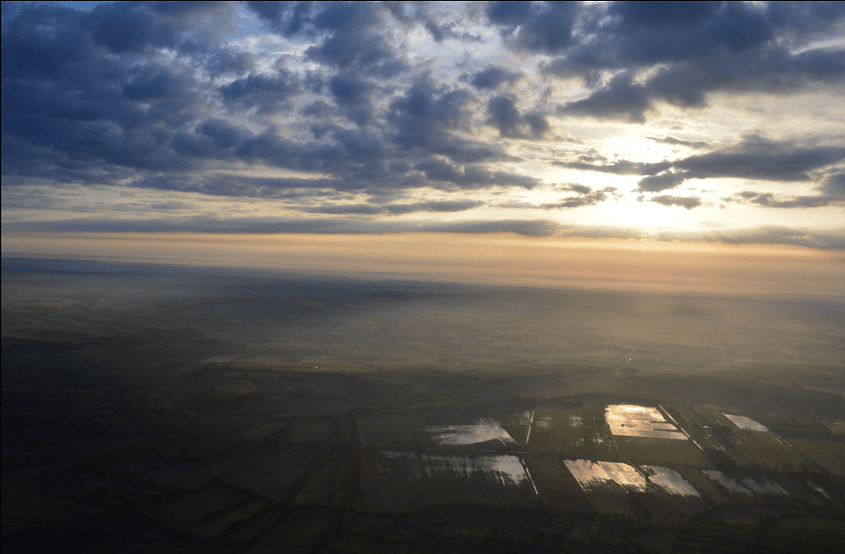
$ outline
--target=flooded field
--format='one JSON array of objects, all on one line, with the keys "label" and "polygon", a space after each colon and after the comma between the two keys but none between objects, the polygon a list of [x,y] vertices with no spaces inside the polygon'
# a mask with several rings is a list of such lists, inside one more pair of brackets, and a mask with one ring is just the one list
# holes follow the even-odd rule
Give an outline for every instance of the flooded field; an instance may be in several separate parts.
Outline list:
[{"label": "flooded field", "polygon": [[613,483],[625,489],[641,492],[646,492],[647,484],[645,477],[638,472],[633,466],[623,463],[579,459],[575,460],[566,460],[566,466],[586,492],[611,488]]},{"label": "flooded field", "polygon": [[750,495],[754,494],[751,490],[741,484],[737,481],[721,472],[716,470],[704,470],[701,472],[713,481],[720,485],[729,492],[733,494],[746,495]]},{"label": "flooded field", "polygon": [[484,504],[519,503],[535,503],[538,493],[530,474],[519,457],[511,454],[447,453],[402,451],[394,450],[378,450],[368,453],[365,472],[367,476],[367,494],[366,504],[374,508],[405,506],[421,507],[458,498]]},{"label": "flooded field", "polygon": [[665,492],[669,494],[699,497],[701,496],[697,490],[677,472],[669,468],[660,466],[644,465],[641,468],[646,475],[649,482]]},{"label": "flooded field", "polygon": [[704,470],[702,473],[731,493],[742,495],[772,495],[789,496],[786,490],[778,484],[764,477],[760,476],[753,477],[747,476],[743,476],[735,478],[716,470]]},{"label": "flooded field", "polygon": [[845,436],[845,422],[837,421],[828,421],[823,423],[827,428],[838,435]]},{"label": "flooded field", "polygon": [[530,478],[518,456],[508,455],[479,455],[475,456],[455,454],[433,454],[398,451],[380,451],[381,457],[387,460],[412,460],[412,474],[417,480],[442,477],[449,478],[481,478],[505,487],[512,486],[518,487],[526,483],[530,484]]},{"label": "flooded field", "polygon": [[687,440],[687,436],[683,433],[673,424],[667,421],[661,412],[656,408],[634,405],[608,405],[606,409],[606,419],[613,435],[670,439],[677,440]]},{"label": "flooded field", "polygon": [[748,477],[742,477],[740,480],[744,485],[757,494],[766,495],[788,495],[788,493],[779,485],[761,477],[756,478]]},{"label": "flooded field", "polygon": [[746,416],[729,414],[725,413],[724,416],[740,429],[754,431],[767,432],[768,428],[761,424]]},{"label": "flooded field", "polygon": [[466,445],[477,445],[489,442],[497,442],[504,445],[516,445],[515,441],[499,423],[491,419],[484,419],[475,424],[462,425],[428,426],[426,429],[436,444],[449,446]]}]

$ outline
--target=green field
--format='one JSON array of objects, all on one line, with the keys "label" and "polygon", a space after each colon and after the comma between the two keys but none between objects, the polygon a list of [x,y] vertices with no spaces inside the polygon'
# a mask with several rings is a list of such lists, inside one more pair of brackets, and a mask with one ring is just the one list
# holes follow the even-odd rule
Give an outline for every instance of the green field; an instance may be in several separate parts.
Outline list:
[{"label": "green field", "polygon": [[702,467],[709,467],[709,462],[699,449],[689,440],[678,440],[659,438],[616,436],[614,438],[619,460],[636,463],[649,463],[674,466],[687,465]]},{"label": "green field", "polygon": [[813,440],[790,439],[788,442],[812,461],[817,463],[829,471],[841,477],[845,477],[845,443],[829,441]]},{"label": "green field", "polygon": [[553,506],[578,510],[589,510],[590,506],[587,496],[582,490],[564,463],[564,458],[557,455],[536,454],[525,456],[526,465],[537,487],[541,499],[546,503]]},{"label": "green field", "polygon": [[595,458],[609,460],[617,460],[612,437],[604,417],[604,406],[589,406],[577,411],[541,406],[534,411],[534,417],[527,448],[531,452],[558,454],[573,458]]}]

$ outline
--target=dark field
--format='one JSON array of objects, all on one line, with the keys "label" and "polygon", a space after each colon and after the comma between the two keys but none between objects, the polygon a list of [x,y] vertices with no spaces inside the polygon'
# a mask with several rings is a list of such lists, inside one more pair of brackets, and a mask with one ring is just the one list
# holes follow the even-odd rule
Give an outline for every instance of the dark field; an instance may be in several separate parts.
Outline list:
[{"label": "dark field", "polygon": [[[453,285],[353,281],[154,266],[40,260],[2,259],[2,396],[3,546],[7,552],[30,551],[64,542],[87,552],[588,552],[836,551],[845,540],[845,305],[842,300],[804,298],[692,297],[575,290],[498,289]],[[682,440],[612,434],[605,415],[608,405],[640,406],[657,411],[659,423],[684,433]],[[744,416],[764,430],[743,429],[724,414]]]}]

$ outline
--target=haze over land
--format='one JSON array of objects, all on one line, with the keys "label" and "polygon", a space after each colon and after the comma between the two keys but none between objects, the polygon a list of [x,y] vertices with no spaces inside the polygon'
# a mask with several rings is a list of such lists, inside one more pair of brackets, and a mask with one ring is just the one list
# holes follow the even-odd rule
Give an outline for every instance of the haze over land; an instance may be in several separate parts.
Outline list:
[{"label": "haze over land", "polygon": [[55,3],[3,2],[2,7],[2,212],[3,551],[31,551],[71,543],[87,551],[190,552],[476,552],[808,550],[838,552],[845,535],[845,2],[412,3]]}]

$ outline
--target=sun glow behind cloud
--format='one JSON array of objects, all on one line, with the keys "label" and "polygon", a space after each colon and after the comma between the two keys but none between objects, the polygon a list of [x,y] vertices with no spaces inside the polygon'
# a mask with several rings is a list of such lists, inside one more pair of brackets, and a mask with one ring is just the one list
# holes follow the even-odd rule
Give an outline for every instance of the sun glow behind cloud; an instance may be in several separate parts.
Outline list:
[{"label": "sun glow behind cloud", "polygon": [[[90,233],[328,234],[359,246],[410,233],[445,233],[468,249],[489,234],[517,233],[525,239],[653,239],[658,246],[677,240],[845,249],[845,134],[845,53],[841,52],[845,12],[839,5],[763,3],[662,6],[657,12],[639,3],[395,4],[337,2],[308,4],[171,4],[3,5],[3,231],[36,246],[46,232],[56,239]],[[533,270],[554,281],[552,266],[540,255]]]}]

